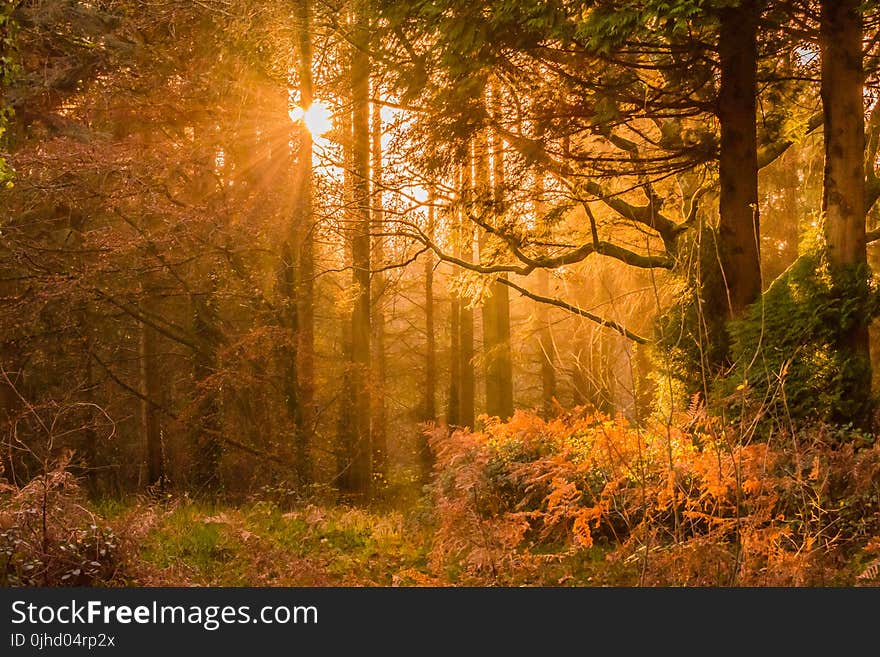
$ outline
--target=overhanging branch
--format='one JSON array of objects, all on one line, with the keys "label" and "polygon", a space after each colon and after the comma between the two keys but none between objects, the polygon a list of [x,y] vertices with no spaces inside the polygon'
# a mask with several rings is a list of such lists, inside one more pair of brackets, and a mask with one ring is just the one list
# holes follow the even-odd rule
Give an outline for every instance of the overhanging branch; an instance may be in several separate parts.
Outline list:
[{"label": "overhanging branch", "polygon": [[639,344],[649,344],[650,340],[631,331],[619,323],[612,320],[606,319],[559,299],[536,294],[514,283],[508,279],[500,278],[497,281],[508,286],[515,290],[524,296],[538,302],[558,307],[574,314],[590,320],[602,326],[615,331],[621,335]]}]

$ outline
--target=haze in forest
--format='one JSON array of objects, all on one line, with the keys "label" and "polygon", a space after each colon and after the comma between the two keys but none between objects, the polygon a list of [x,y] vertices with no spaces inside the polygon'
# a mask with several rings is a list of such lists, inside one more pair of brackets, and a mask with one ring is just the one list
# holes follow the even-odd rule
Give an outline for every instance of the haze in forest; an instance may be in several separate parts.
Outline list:
[{"label": "haze in forest", "polygon": [[880,449],[877,445],[878,198],[880,194],[880,92],[877,5],[853,0],[430,0],[203,0],[33,0],[0,7],[2,114],[0,198],[0,549],[7,557],[3,585],[638,585],[871,585],[880,576]]}]

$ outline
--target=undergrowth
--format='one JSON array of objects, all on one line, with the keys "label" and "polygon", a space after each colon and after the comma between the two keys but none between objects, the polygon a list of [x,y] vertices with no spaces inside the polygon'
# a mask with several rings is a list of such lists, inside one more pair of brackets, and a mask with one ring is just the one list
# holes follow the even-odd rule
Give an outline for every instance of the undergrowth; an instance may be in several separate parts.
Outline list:
[{"label": "undergrowth", "polygon": [[438,457],[436,488],[439,525],[431,551],[431,567],[461,584],[581,584],[665,586],[844,586],[876,583],[878,549],[880,545],[880,447],[840,443],[828,428],[819,426],[769,442],[738,444],[716,419],[703,417],[681,427],[655,423],[642,427],[582,409],[548,422],[531,413],[519,412],[507,423],[488,422],[483,432],[433,433],[432,444]]},{"label": "undergrowth", "polygon": [[89,503],[64,460],[20,489],[7,485],[0,492],[0,556],[4,586],[732,586],[875,586],[880,584],[880,443],[844,438],[845,429],[818,425],[761,442],[740,442],[740,433],[704,413],[684,414],[675,425],[656,422],[640,426],[581,408],[549,421],[520,410],[505,424],[485,418],[481,432],[432,430],[431,445],[437,460],[433,480],[420,504],[400,510],[304,502],[293,508],[259,497],[239,506],[210,506],[180,495]]},{"label": "undergrowth", "polygon": [[0,484],[0,586],[92,586],[120,582],[120,542],[114,530],[101,516],[90,509],[83,491],[74,477],[67,469],[71,454],[65,454],[52,468],[20,488]]}]

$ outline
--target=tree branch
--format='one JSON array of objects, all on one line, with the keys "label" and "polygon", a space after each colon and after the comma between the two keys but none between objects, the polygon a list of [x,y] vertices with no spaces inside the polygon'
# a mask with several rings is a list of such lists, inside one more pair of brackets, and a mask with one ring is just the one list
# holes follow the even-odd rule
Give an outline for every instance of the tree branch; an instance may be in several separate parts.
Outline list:
[{"label": "tree branch", "polygon": [[544,296],[536,294],[514,283],[508,279],[500,278],[497,281],[508,286],[525,296],[535,301],[555,306],[577,315],[588,319],[600,325],[613,330],[625,337],[639,344],[650,344],[649,339],[634,333],[622,325],[612,320],[608,320],[559,299]]}]

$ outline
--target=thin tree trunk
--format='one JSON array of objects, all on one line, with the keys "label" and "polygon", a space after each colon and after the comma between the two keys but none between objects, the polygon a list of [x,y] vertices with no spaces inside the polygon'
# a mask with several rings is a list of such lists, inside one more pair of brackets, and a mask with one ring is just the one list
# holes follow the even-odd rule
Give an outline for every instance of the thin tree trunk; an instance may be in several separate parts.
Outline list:
[{"label": "thin tree trunk", "polygon": [[460,399],[461,369],[461,333],[460,329],[462,300],[456,295],[452,296],[450,307],[450,367],[449,392],[447,401],[446,424],[452,427],[461,426]]},{"label": "thin tree trunk", "polygon": [[220,464],[222,456],[222,431],[221,410],[217,391],[204,387],[205,381],[217,371],[216,352],[220,342],[220,335],[215,323],[215,313],[212,307],[214,291],[210,290],[205,300],[197,298],[192,299],[194,317],[193,330],[199,342],[204,348],[194,353],[193,370],[193,377],[196,384],[197,421],[193,427],[193,462],[192,473],[195,495],[214,499],[221,490]]},{"label": "thin tree trunk", "polygon": [[160,420],[157,410],[151,402],[160,398],[160,390],[159,369],[157,359],[157,342],[158,336],[155,330],[141,322],[139,333],[139,385],[141,396],[141,426],[147,459],[147,482],[149,486],[161,489],[164,485],[165,471]]},{"label": "thin tree trunk", "polygon": [[[433,282],[435,261],[432,253],[428,251],[424,256],[425,330],[426,335],[425,350],[425,370],[424,393],[422,405],[422,420],[427,423],[435,421],[437,416],[436,399],[436,388],[437,372]],[[433,457],[427,435],[421,430],[418,441],[418,451],[421,480],[424,485],[428,482],[433,468]],[[433,241],[435,232],[435,195],[432,188],[428,196],[428,213],[426,231],[427,237]]]},{"label": "thin tree trunk", "polygon": [[[491,327],[490,344],[486,348],[487,413],[507,421],[514,413],[513,368],[511,349],[510,311],[509,290],[508,286],[496,281],[491,288],[491,295],[484,307],[484,328],[488,316]],[[490,131],[488,147],[492,158],[492,204],[496,218],[504,213],[505,200],[504,143],[497,131]],[[500,121],[500,103],[498,86],[493,84],[490,88],[490,109],[496,120]],[[492,378],[493,399],[490,405],[488,396],[489,382]],[[502,274],[498,278],[506,278],[506,274]]]},{"label": "thin tree trunk", "polygon": [[[535,314],[538,328],[537,332],[540,363],[542,402],[541,407],[542,417],[548,419],[554,415],[557,393],[556,370],[553,359],[555,349],[550,328],[549,306],[538,302]],[[536,225],[546,230],[543,220],[546,211],[543,198],[544,194],[543,174],[539,172],[536,176],[534,195],[534,208]],[[548,271],[542,268],[535,272],[538,294],[545,297],[550,297],[550,276]]]},{"label": "thin tree trunk", "polygon": [[[473,310],[465,299],[460,299],[459,326],[459,370],[460,374],[459,393],[459,422],[461,426],[473,428],[475,424],[475,389],[474,354],[474,319]],[[471,207],[473,191],[471,157],[462,167],[462,207],[459,217],[460,258],[471,263],[474,257],[473,239],[474,235],[473,225],[467,215],[467,208]]]},{"label": "thin tree trunk", "polygon": [[[436,404],[436,384],[437,376],[435,323],[434,296],[434,276],[435,258],[429,250],[424,256],[425,325],[426,339],[425,380],[423,407],[423,421],[434,421],[437,415]],[[434,207],[435,197],[432,189],[429,193],[428,222],[426,233],[429,239],[433,241],[435,233],[436,212]]]},{"label": "thin tree trunk", "polygon": [[[307,129],[302,129],[297,151],[293,228],[297,257],[295,302],[297,306],[296,347],[296,388],[297,406],[294,418],[294,454],[297,477],[301,486],[311,483],[313,478],[310,448],[313,438],[316,412],[314,402],[314,234],[315,224],[312,197],[312,159],[313,143],[312,136]],[[294,7],[299,56],[298,61],[301,101],[303,108],[308,108],[313,102],[311,26],[311,9],[309,0],[296,0]]]},{"label": "thin tree trunk", "polygon": [[[98,433],[93,423],[89,423],[84,429],[84,454],[89,491],[96,496],[100,493],[100,460]],[[84,307],[80,310],[80,325],[83,332],[83,367],[85,371],[85,396],[86,402],[94,406],[99,406],[94,392],[97,385],[94,374],[92,351],[94,344],[88,325],[88,314]],[[161,475],[159,481],[164,484],[164,461],[160,450]]]},{"label": "thin tree trunk", "polygon": [[[461,334],[460,330],[462,301],[457,293],[453,293],[451,297],[449,320],[450,324],[449,387],[447,401],[446,424],[451,427],[460,426],[461,422],[460,403],[461,355]],[[461,252],[459,240],[460,236],[461,208],[451,208],[453,214],[450,218],[451,227],[455,243],[455,256],[460,257]],[[454,175],[453,188],[462,190],[462,183],[463,167],[456,167]]]},{"label": "thin tree trunk", "polygon": [[[285,407],[287,415],[293,427],[292,445],[295,471],[300,485],[306,484],[304,468],[307,462],[300,428],[302,423],[302,408],[299,395],[300,390],[298,365],[299,311],[296,281],[296,262],[292,240],[287,238],[281,245],[281,261],[278,275],[280,292],[283,300],[281,323],[292,336],[292,342],[279,350],[282,370]],[[297,232],[294,224],[293,232]]]},{"label": "thin tree trunk", "polygon": [[0,366],[2,370],[0,374],[0,427],[4,431],[0,433],[2,453],[2,470],[0,474],[11,484],[15,486],[21,484],[16,477],[12,435],[7,429],[13,421],[18,409],[20,402],[13,386],[17,376],[17,363],[18,359],[14,341],[3,340],[0,344]]},{"label": "thin tree trunk", "polygon": [[350,464],[346,471],[345,487],[352,496],[363,501],[370,500],[372,475],[371,400],[371,240],[369,175],[370,169],[369,80],[370,69],[368,55],[369,37],[367,0],[357,0],[353,19],[351,61],[352,122],[350,148],[350,167],[345,171],[351,180],[352,199],[349,205],[353,278],[355,296],[351,320],[351,365],[349,375],[352,388],[352,434],[349,446]]},{"label": "thin tree trunk", "polygon": [[[371,388],[372,400],[372,468],[374,476],[379,480],[384,481],[387,475],[387,416],[385,396],[387,364],[385,338],[384,296],[387,282],[384,272],[378,271],[373,274],[371,282],[372,297],[373,384]],[[372,106],[371,145],[372,170],[371,175],[373,187],[371,213],[371,223],[373,232],[372,245],[373,249],[372,261],[380,267],[384,264],[385,252],[383,195],[382,190],[382,123],[380,106],[374,102]],[[373,91],[376,97],[381,96],[378,88]]]}]

